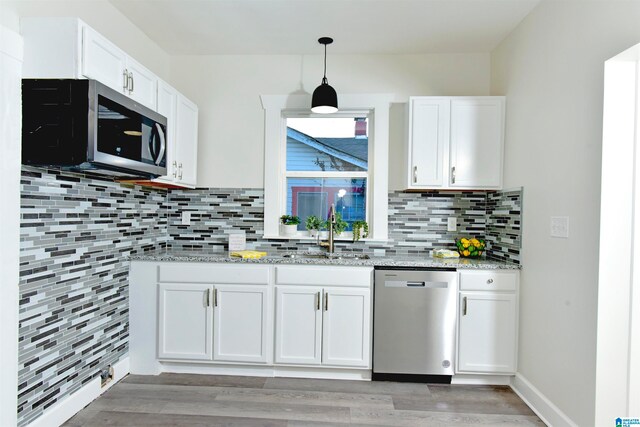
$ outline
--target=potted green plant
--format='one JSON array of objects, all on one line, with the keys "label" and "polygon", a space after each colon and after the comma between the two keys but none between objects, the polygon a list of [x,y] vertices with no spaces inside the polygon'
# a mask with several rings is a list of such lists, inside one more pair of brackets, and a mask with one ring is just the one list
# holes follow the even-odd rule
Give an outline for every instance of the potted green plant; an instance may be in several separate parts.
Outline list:
[{"label": "potted green plant", "polygon": [[305,223],[305,227],[308,231],[310,236],[312,237],[316,237],[321,227],[322,223],[321,219],[315,215],[311,215],[306,218]]},{"label": "potted green plant", "polygon": [[369,236],[369,231],[368,222],[361,220],[357,220],[352,223],[353,237],[353,242],[357,241],[361,238],[365,238]]},{"label": "potted green plant", "polygon": [[298,216],[288,215],[282,215],[280,218],[280,223],[281,235],[292,236],[297,234],[297,228],[300,223],[300,219]]},{"label": "potted green plant", "polygon": [[[335,213],[335,222],[333,226],[334,237],[340,237],[345,230],[348,227],[348,223],[342,219],[341,213]],[[331,225],[330,220],[323,221],[323,227],[328,230]]]}]

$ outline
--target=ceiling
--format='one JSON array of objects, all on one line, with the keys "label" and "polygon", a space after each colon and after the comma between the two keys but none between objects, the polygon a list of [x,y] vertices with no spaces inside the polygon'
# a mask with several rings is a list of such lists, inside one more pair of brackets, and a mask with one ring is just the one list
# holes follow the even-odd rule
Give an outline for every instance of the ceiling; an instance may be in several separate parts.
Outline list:
[{"label": "ceiling", "polygon": [[206,55],[227,54],[322,54],[322,46],[316,42],[320,36],[332,36],[336,42],[328,48],[330,53],[369,54],[453,53],[490,52],[541,0],[108,0],[168,53],[173,55],[188,54]]}]

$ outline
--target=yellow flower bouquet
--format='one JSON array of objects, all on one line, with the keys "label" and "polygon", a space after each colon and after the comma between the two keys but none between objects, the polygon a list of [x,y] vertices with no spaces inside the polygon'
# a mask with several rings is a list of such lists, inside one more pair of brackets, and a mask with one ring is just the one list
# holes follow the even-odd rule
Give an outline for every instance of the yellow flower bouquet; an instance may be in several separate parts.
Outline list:
[{"label": "yellow flower bouquet", "polygon": [[456,244],[459,254],[463,257],[474,258],[482,256],[484,252],[486,244],[484,240],[475,238],[466,238],[462,238],[456,239]]}]

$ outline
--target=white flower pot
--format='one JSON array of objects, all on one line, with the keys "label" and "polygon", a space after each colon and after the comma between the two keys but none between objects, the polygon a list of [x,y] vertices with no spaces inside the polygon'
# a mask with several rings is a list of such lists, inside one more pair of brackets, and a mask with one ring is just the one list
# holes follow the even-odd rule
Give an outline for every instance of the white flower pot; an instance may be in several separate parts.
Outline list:
[{"label": "white flower pot", "polygon": [[280,224],[280,234],[284,236],[292,236],[297,235],[297,226],[296,224],[290,225]]},{"label": "white flower pot", "polygon": [[308,230],[309,236],[313,238],[316,238],[318,235],[318,230]]}]

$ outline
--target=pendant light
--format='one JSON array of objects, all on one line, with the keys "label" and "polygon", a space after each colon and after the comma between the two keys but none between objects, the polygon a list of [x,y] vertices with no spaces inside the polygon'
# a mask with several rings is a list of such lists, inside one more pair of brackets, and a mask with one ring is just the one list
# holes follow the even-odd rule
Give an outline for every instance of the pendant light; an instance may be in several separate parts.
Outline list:
[{"label": "pendant light", "polygon": [[327,45],[332,43],[333,39],[329,37],[323,37],[318,40],[319,43],[324,45],[325,50],[324,55],[324,75],[320,86],[315,89],[312,96],[312,102],[311,111],[315,113],[326,114],[337,112],[338,108],[337,93],[328,83],[326,76],[326,53]]}]

